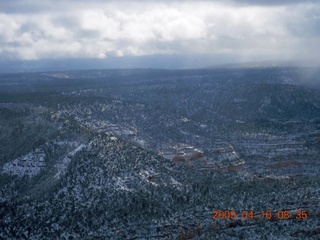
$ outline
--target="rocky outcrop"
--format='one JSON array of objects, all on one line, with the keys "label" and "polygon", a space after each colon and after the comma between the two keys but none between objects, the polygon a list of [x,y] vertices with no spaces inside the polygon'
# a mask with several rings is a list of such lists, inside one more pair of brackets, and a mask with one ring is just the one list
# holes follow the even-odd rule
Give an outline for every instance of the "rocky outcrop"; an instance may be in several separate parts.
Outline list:
[{"label": "rocky outcrop", "polygon": [[248,156],[255,156],[266,157],[270,158],[287,157],[293,155],[300,155],[307,154],[309,150],[306,146],[306,141],[298,141],[294,142],[281,142],[256,144],[252,143],[244,144],[245,151],[245,155]]},{"label": "rocky outcrop", "polygon": [[192,152],[192,153],[190,157],[192,158],[190,159],[200,159],[204,157],[204,153],[201,151],[196,151]]},{"label": "rocky outcrop", "polygon": [[320,141],[320,131],[314,131],[316,132],[312,132],[308,134],[307,135],[307,139],[308,143],[315,144],[315,143],[319,143]]},{"label": "rocky outcrop", "polygon": [[304,165],[300,162],[296,161],[282,161],[284,162],[279,162],[271,164],[270,164],[266,167],[273,168],[279,168],[293,166],[299,166]]},{"label": "rocky outcrop", "polygon": [[185,157],[179,155],[175,155],[172,159],[172,162],[175,163],[184,163],[186,161]]},{"label": "rocky outcrop", "polygon": [[274,180],[287,180],[291,178],[287,176],[269,176],[261,177],[254,175],[253,174],[252,180],[255,181],[259,181],[270,182]]},{"label": "rocky outcrop", "polygon": [[218,171],[223,172],[238,171],[242,169],[243,169],[244,165],[244,163],[240,163],[236,165],[232,165],[218,168]]},{"label": "rocky outcrop", "polygon": [[221,146],[212,149],[213,159],[214,163],[216,164],[218,168],[225,169],[237,169],[239,168],[235,166],[243,165],[245,163],[244,162],[239,156],[236,152],[231,144],[226,143]]}]

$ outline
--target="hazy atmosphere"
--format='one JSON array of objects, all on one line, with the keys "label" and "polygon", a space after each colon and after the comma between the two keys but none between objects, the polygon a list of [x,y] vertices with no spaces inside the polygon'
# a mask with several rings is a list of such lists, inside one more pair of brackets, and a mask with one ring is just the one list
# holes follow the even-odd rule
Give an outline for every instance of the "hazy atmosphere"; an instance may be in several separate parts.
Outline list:
[{"label": "hazy atmosphere", "polygon": [[39,1],[33,0],[17,1],[0,1],[0,57],[1,61],[56,59],[106,59],[116,57],[127,58],[149,56],[149,58],[140,60],[150,62],[150,56],[166,56],[166,58],[184,56],[204,59],[202,64],[215,64],[231,62],[246,62],[270,60],[317,59],[319,55],[320,43],[320,5],[319,1],[179,1],[102,1],[98,0],[88,1]]},{"label": "hazy atmosphere", "polygon": [[258,240],[320,240],[320,1],[258,0],[214,0],[210,1],[130,0],[121,1],[111,0],[0,0],[0,239],[37,239],[68,240],[74,239],[147,240]]}]

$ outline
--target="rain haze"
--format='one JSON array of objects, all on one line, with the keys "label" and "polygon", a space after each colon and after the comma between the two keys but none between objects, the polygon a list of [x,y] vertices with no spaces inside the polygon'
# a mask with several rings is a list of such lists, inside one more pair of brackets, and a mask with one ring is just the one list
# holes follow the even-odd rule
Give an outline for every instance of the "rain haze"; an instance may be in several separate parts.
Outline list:
[{"label": "rain haze", "polygon": [[197,240],[212,239],[235,240],[277,240],[320,240],[320,0],[69,0],[0,0],[0,239],[35,239],[65,240],[78,239]]},{"label": "rain haze", "polygon": [[0,1],[0,58],[2,62],[26,61],[30,62],[49,61],[75,61],[105,63],[104,67],[116,67],[116,63],[126,67],[162,67],[166,68],[175,67],[201,67],[218,64],[264,61],[286,61],[290,60],[305,61],[306,59],[318,62],[320,45],[320,3],[316,1],[254,1],[250,0],[238,1],[146,1],[102,1],[98,0],[88,1],[39,1],[33,0],[21,1]]}]

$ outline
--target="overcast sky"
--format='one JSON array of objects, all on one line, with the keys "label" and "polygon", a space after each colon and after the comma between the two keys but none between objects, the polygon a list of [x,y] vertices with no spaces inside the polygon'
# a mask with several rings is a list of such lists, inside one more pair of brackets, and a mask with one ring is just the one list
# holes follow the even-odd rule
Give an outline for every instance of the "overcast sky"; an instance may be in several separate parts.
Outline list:
[{"label": "overcast sky", "polygon": [[0,56],[1,60],[12,59],[35,60],[57,58],[97,58],[101,59],[116,56],[139,56],[164,54],[169,55],[197,55],[224,56],[237,62],[263,60],[299,59],[308,58],[320,58],[320,1],[259,0],[227,1],[220,0],[212,1],[175,1],[163,0],[157,1],[139,0],[130,1],[76,0],[40,0],[18,0],[12,1],[0,0]]}]

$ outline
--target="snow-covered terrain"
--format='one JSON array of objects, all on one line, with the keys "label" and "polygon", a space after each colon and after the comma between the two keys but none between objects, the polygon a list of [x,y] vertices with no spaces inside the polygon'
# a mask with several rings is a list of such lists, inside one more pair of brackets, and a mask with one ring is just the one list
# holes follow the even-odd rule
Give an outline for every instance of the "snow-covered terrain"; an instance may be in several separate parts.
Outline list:
[{"label": "snow-covered terrain", "polygon": [[26,175],[31,177],[36,175],[39,174],[42,169],[46,166],[45,159],[46,155],[40,149],[36,149],[36,150],[24,155],[4,164],[2,170],[3,174],[4,173],[15,175],[21,177]]}]

